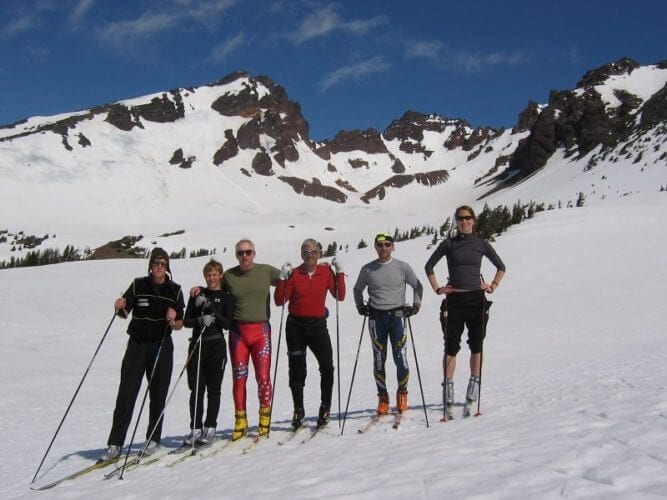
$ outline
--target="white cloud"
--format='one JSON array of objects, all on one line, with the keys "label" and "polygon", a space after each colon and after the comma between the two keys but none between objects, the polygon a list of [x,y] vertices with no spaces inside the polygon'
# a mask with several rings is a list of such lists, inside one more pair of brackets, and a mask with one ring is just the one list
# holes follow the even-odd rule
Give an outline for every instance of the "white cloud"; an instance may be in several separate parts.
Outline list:
[{"label": "white cloud", "polygon": [[218,22],[221,15],[230,8],[235,5],[237,0],[217,0],[213,1],[197,0],[172,0],[161,5],[157,8],[145,11],[138,18],[109,23],[97,32],[97,37],[101,41],[119,49],[142,43],[156,37],[183,22],[195,22],[206,25],[213,25]]},{"label": "white cloud", "polygon": [[21,34],[29,31],[38,26],[42,23],[42,13],[56,9],[50,0],[42,0],[35,3],[26,9],[25,5],[21,5],[21,10],[19,14],[5,26],[0,27],[0,38],[12,38]]},{"label": "white cloud", "polygon": [[74,8],[70,14],[69,18],[71,23],[74,27],[78,27],[81,23],[94,4],[96,0],[78,0]]},{"label": "white cloud", "polygon": [[438,41],[419,41],[417,42],[412,42],[407,45],[405,51],[405,55],[407,58],[420,59],[425,59],[438,64],[443,58],[443,54],[445,50],[445,47],[443,43]]},{"label": "white cloud", "polygon": [[295,44],[301,44],[311,39],[324,36],[335,31],[340,31],[357,35],[361,35],[366,33],[377,27],[388,23],[386,16],[376,16],[372,18],[364,20],[345,20],[337,13],[337,6],[332,3],[322,8],[309,13],[302,21],[300,25],[295,32],[288,34],[287,37]]},{"label": "white cloud", "polygon": [[342,67],[323,77],[319,82],[320,91],[324,92],[333,86],[338,85],[348,80],[357,80],[374,73],[382,72],[388,70],[391,66],[383,60],[382,56],[376,56],[366,61],[351,65]]},{"label": "white cloud", "polygon": [[492,67],[501,65],[510,66],[514,66],[528,60],[527,55],[522,52],[497,52],[479,55],[463,52],[452,55],[452,61],[454,65],[469,73],[480,73]]},{"label": "white cloud", "polygon": [[404,56],[409,59],[424,59],[435,65],[448,69],[458,70],[468,73],[479,73],[498,65],[514,66],[527,61],[529,57],[525,52],[519,51],[508,52],[502,51],[493,52],[486,54],[475,54],[465,50],[454,50],[442,42],[437,41],[412,41],[405,44]]},{"label": "white cloud", "polygon": [[244,32],[241,32],[236,35],[225,40],[215,45],[210,52],[209,59],[215,62],[219,62],[225,59],[228,55],[236,50],[245,43],[246,39]]}]

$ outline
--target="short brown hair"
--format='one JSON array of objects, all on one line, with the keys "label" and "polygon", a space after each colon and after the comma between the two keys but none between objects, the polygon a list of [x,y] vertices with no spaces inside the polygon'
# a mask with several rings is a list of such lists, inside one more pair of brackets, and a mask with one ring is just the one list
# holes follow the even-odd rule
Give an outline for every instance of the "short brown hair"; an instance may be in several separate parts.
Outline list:
[{"label": "short brown hair", "polygon": [[212,258],[211,258],[209,262],[206,263],[203,269],[203,275],[206,276],[210,271],[214,269],[217,270],[221,275],[223,272],[223,267],[221,263],[216,260]]}]

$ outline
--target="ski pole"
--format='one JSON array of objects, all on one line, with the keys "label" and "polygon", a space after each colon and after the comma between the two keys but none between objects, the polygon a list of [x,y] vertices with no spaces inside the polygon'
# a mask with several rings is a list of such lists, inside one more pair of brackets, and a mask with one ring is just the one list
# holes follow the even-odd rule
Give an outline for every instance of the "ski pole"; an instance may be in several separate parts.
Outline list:
[{"label": "ski pole", "polygon": [[341,436],[343,435],[348,411],[351,394],[357,366],[360,350],[361,345],[366,322],[366,316],[364,316],[360,335],[359,342],[352,374],[346,405],[344,414],[343,419],[341,431]]},{"label": "ski pole", "polygon": [[426,423],[428,429],[429,425],[426,407],[424,395],[423,388],[417,356],[416,350],[412,328],[410,318],[408,317],[406,318],[410,334],[413,349],[413,353],[415,360],[415,364],[417,372],[419,384],[423,405],[424,412]]},{"label": "ski pole", "polygon": [[[198,410],[203,413],[203,408],[198,408],[199,404],[199,387],[200,383],[201,363],[202,348],[203,342],[201,342],[202,335],[205,329],[200,331],[198,350],[197,367],[197,371],[195,387],[195,395],[194,414],[192,417],[191,440],[191,454],[195,456],[195,432]],[[203,403],[203,396],[202,398],[202,405]]]},{"label": "ski pole", "polygon": [[97,346],[91,359],[85,371],[81,380],[78,385],[70,402],[50,442],[44,455],[41,460],[37,469],[32,479],[31,484],[34,482],[56,438],[78,394],[99,351],[104,341],[117,314],[117,310],[114,310],[114,313],[100,341]]},{"label": "ski pole", "polygon": [[[170,325],[167,325],[160,343],[156,352],[155,358],[148,382],[137,417],[129,445],[128,445],[123,465],[120,472],[119,480],[123,480],[123,475],[128,461],[131,448],[135,438],[141,415],[143,411],[148,394],[155,374],[157,370],[158,363],[164,343],[170,329]],[[162,417],[162,416],[159,417],[161,418],[156,421],[156,427]]]},{"label": "ski pole", "polygon": [[483,305],[484,303],[484,312],[482,316],[483,327],[482,330],[482,340],[480,354],[479,386],[478,390],[477,411],[475,416],[480,416],[481,414],[480,408],[481,404],[481,395],[482,377],[483,355],[484,348],[483,350],[484,341],[486,334],[486,329],[487,327],[490,302],[486,300],[486,296],[484,296]]},{"label": "ski pole", "polygon": [[[269,421],[271,421],[272,417],[273,406],[276,387],[277,371],[279,358],[281,338],[285,308],[286,299],[285,295],[287,287],[287,280],[284,280],[284,285],[283,296],[284,300],[282,305],[277,348],[276,349],[276,360],[275,364],[272,384],[271,405],[269,412]],[[270,425],[267,433],[267,437],[269,436],[270,432]]]},{"label": "ski pole", "polygon": [[448,357],[447,350],[447,320],[448,316],[447,311],[447,301],[446,297],[443,301],[444,309],[441,308],[442,327],[444,339],[443,368],[444,372],[443,377],[443,415],[441,422],[445,423],[448,421],[447,410],[447,404],[448,396],[454,396],[448,394],[449,390],[447,376]]},{"label": "ski pole", "polygon": [[338,286],[338,282],[337,275],[334,275],[335,280],[336,302],[336,339],[337,361],[336,372],[337,370],[337,382],[338,404],[338,419],[339,429],[341,426],[341,395],[340,372],[340,350],[339,315],[339,307]]}]

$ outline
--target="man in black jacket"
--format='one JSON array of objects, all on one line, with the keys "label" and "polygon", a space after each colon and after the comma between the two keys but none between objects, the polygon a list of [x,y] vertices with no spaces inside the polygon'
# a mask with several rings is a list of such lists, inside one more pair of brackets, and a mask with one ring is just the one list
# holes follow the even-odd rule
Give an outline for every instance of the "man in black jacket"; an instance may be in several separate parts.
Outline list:
[{"label": "man in black jacket", "polygon": [[131,421],[135,403],[144,374],[150,383],[149,390],[150,401],[149,410],[149,421],[146,433],[147,444],[145,452],[150,454],[156,451],[159,445],[162,431],[162,415],[167,395],[173,367],[173,345],[171,337],[172,330],[182,328],[184,301],[180,285],[173,282],[170,277],[169,257],[164,249],[157,247],[150,254],[148,276],[135,278],[124,294],[115,301],[114,306],[118,315],[125,318],[131,310],[132,316],[127,331],[129,338],[121,367],[121,373],[112,426],[107,443],[108,447],[101,460],[111,460],[119,457]]}]

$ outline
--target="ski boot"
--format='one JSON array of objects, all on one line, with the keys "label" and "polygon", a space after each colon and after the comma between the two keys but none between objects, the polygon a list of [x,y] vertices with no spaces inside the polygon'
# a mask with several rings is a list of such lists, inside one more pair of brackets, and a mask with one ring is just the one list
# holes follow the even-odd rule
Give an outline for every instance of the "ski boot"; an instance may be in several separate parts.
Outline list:
[{"label": "ski boot", "polygon": [[379,399],[378,403],[377,412],[378,415],[387,415],[389,411],[389,397],[387,392],[383,392],[378,395]]},{"label": "ski boot", "polygon": [[194,443],[196,444],[200,442],[202,435],[202,430],[200,429],[194,429],[194,432],[191,428],[189,435],[188,436],[184,441],[184,445],[190,446]]},{"label": "ski boot", "polygon": [[114,460],[120,457],[121,453],[121,447],[116,445],[109,445],[104,454],[100,457],[99,461],[109,461]]},{"label": "ski boot", "polygon": [[330,414],[329,407],[325,406],[326,405],[321,405],[319,411],[319,413],[317,423],[317,427],[322,427],[327,425],[330,419]]},{"label": "ski boot", "polygon": [[160,444],[156,441],[150,440],[147,444],[144,449],[144,457],[148,457],[152,455],[160,449]]},{"label": "ski boot", "polygon": [[235,441],[244,437],[247,435],[248,426],[247,417],[246,411],[242,410],[235,412],[235,425],[234,429],[232,433],[232,441]]},{"label": "ski boot", "polygon": [[407,398],[408,394],[407,389],[403,388],[403,389],[399,388],[396,395],[397,401],[397,410],[400,414],[407,410],[408,406],[407,402]]},{"label": "ski boot", "polygon": [[200,439],[201,443],[206,444],[208,444],[215,440],[216,427],[206,427],[206,425],[203,429],[202,434]]},{"label": "ski boot", "polygon": [[271,407],[269,406],[260,408],[259,412],[259,416],[258,435],[261,437],[268,436],[270,431],[271,415]]},{"label": "ski boot", "polygon": [[296,431],[296,430],[300,428],[303,424],[302,422],[305,415],[305,412],[303,408],[297,408],[299,409],[295,409],[293,415],[291,423],[292,428]]},{"label": "ski boot", "polygon": [[446,379],[446,381],[442,383],[443,389],[443,401],[445,408],[445,420],[453,419],[453,412],[454,390],[454,384],[453,379]]},{"label": "ski boot", "polygon": [[472,409],[474,402],[479,398],[479,394],[480,376],[471,376],[468,385],[466,393],[466,400],[465,405],[463,411],[463,417],[466,418],[472,415]]}]

